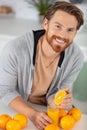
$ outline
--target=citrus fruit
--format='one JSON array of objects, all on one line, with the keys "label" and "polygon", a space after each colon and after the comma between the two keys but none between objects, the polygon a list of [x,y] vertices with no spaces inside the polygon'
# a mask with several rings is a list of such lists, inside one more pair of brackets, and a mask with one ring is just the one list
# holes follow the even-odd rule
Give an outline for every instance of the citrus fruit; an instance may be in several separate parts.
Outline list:
[{"label": "citrus fruit", "polygon": [[67,93],[65,90],[61,90],[55,94],[54,102],[56,105],[60,105],[62,102],[64,98]]},{"label": "citrus fruit", "polygon": [[69,115],[67,115],[63,117],[60,119],[60,124],[61,128],[66,129],[70,129],[74,127],[75,121],[73,117]]},{"label": "citrus fruit", "polygon": [[21,128],[23,128],[27,125],[28,121],[27,117],[23,114],[17,114],[15,115],[14,115],[13,119],[19,122],[21,126]]},{"label": "citrus fruit", "polygon": [[46,126],[44,130],[60,130],[58,126],[53,124],[50,124]]},{"label": "citrus fruit", "polygon": [[6,130],[21,130],[21,126],[19,122],[15,120],[11,119],[13,120],[8,121],[6,125]]},{"label": "citrus fruit", "polygon": [[49,108],[47,112],[48,116],[52,119],[52,123],[56,125],[58,125],[59,115],[59,109],[55,108]]},{"label": "citrus fruit", "polygon": [[6,127],[7,122],[12,119],[11,118],[8,114],[2,114],[0,117],[0,127],[1,129],[5,129]]},{"label": "citrus fruit", "polygon": [[59,109],[59,119],[67,115],[67,111],[64,109]]},{"label": "citrus fruit", "polygon": [[72,116],[75,120],[76,121],[80,120],[82,115],[82,112],[77,108],[71,108],[68,112],[68,114]]}]

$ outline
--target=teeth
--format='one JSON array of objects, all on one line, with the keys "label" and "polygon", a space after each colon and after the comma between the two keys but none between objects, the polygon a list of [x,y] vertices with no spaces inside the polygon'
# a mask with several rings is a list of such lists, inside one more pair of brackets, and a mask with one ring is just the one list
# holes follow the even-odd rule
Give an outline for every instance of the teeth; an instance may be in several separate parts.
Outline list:
[{"label": "teeth", "polygon": [[56,38],[56,41],[59,43],[64,44],[64,41]]}]

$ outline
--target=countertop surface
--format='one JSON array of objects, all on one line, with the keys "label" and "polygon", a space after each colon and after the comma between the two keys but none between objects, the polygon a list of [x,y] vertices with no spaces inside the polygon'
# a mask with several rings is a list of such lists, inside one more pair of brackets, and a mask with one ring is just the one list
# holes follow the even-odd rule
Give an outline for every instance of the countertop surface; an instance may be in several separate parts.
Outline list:
[{"label": "countertop surface", "polygon": [[[73,129],[70,130],[87,130],[87,115],[85,114],[83,114],[81,120],[76,123]],[[8,114],[12,116],[16,114],[17,112],[10,108],[11,107],[5,106],[0,100],[0,114],[4,114],[2,113],[7,114]],[[29,119],[29,121],[28,125],[22,130],[37,130],[37,129]],[[35,104],[31,104],[32,106],[33,107],[41,111],[46,111],[46,107],[44,106],[37,105]]]}]

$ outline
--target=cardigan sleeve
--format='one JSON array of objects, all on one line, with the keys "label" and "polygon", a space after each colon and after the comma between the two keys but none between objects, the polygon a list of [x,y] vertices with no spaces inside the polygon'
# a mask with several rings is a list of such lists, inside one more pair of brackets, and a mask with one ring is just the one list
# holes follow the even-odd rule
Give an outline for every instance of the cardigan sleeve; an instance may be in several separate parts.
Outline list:
[{"label": "cardigan sleeve", "polygon": [[8,105],[14,98],[20,95],[17,90],[17,62],[16,55],[15,55],[13,46],[9,46],[13,43],[6,45],[6,47],[4,48],[2,53],[0,57],[0,99],[3,100],[4,103]]},{"label": "cardigan sleeve", "polygon": [[[78,49],[77,53],[75,54],[73,59],[72,60],[72,64],[70,68],[69,66],[70,69],[67,73],[66,71],[66,76],[64,76],[64,79],[63,77],[62,81],[60,85],[61,89],[64,88],[68,87],[72,88],[73,84],[77,78],[83,66],[84,62],[84,57],[81,51],[81,50]],[[68,62],[69,62],[69,61],[68,60]],[[67,68],[68,68],[68,67],[67,66]]]}]

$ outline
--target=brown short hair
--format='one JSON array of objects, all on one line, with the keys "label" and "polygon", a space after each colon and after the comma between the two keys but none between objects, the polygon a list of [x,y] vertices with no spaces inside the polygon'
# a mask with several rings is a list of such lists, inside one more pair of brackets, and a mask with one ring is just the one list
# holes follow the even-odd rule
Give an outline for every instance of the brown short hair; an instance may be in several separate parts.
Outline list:
[{"label": "brown short hair", "polygon": [[49,21],[55,13],[56,11],[61,10],[66,12],[70,14],[71,15],[75,16],[78,22],[77,29],[78,30],[79,29],[82,24],[83,26],[84,21],[83,17],[83,13],[78,7],[73,4],[68,2],[63,1],[61,2],[56,2],[51,6],[49,7],[44,17],[45,19],[46,17]]}]

